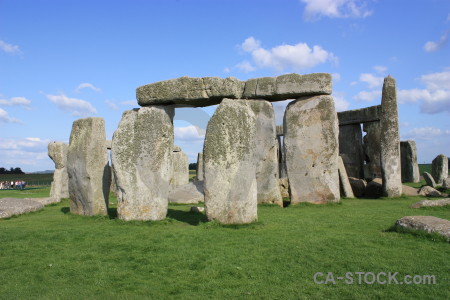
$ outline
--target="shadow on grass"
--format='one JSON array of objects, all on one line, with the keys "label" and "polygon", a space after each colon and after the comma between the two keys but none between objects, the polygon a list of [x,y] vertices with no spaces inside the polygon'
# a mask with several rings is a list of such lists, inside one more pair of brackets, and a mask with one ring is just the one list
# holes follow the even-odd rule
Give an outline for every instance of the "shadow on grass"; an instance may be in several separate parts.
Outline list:
[{"label": "shadow on grass", "polygon": [[434,242],[446,242],[444,243],[450,242],[447,238],[437,233],[430,233],[426,231],[422,230],[417,230],[405,228],[397,225],[392,225],[392,226],[382,232],[389,232],[394,233],[392,232],[403,234],[408,234],[421,239],[426,239],[430,240]]},{"label": "shadow on grass", "polygon": [[196,213],[188,211],[184,211],[171,209],[169,208],[168,210],[167,217],[170,218],[174,219],[178,221],[190,224],[195,226],[201,224],[199,223],[204,223],[208,221],[206,215],[202,213]]}]

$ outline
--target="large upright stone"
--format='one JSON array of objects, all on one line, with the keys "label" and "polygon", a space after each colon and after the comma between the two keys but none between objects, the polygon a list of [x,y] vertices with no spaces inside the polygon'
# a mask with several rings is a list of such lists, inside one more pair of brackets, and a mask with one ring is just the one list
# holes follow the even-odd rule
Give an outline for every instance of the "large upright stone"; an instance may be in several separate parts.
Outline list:
[{"label": "large upright stone", "polygon": [[395,79],[389,76],[384,79],[382,94],[382,109],[380,123],[381,131],[382,133],[380,138],[381,150],[382,183],[383,195],[389,197],[399,197],[402,193],[401,168],[399,131],[398,118],[398,111],[396,93],[396,84]]},{"label": "large upright stone", "polygon": [[196,176],[196,180],[201,181],[205,180],[204,179],[203,166],[203,153],[201,152],[199,153],[198,154],[197,161]]},{"label": "large upright stone", "polygon": [[170,181],[170,183],[173,187],[177,187],[189,183],[189,163],[187,154],[183,152],[179,151],[172,153],[172,160],[173,170],[172,177]]},{"label": "large upright stone", "polygon": [[68,145],[64,143],[60,142],[52,142],[48,144],[48,154],[50,158],[54,161],[55,165],[55,171],[53,177],[53,181],[51,184],[50,197],[60,202],[61,198],[69,198],[69,180],[66,166],[67,164],[67,157]]},{"label": "large upright stone", "polygon": [[254,100],[249,102],[250,106],[254,113],[256,118],[256,142],[254,151],[255,153],[256,175],[257,185],[257,197],[258,203],[276,204],[282,206],[283,202],[278,181],[279,176],[278,171],[278,145],[276,133],[275,118],[274,108],[270,102],[262,100]]},{"label": "large upright stone", "polygon": [[426,183],[426,185],[427,185],[434,188],[436,187],[436,183],[433,177],[430,173],[426,172],[423,172],[423,176]]},{"label": "large upright stone", "polygon": [[101,118],[87,118],[76,120],[73,124],[67,156],[67,168],[69,179],[70,211],[75,214],[86,215],[107,215],[108,202],[111,179],[110,170],[106,145],[105,126],[105,121]]},{"label": "large upright stone", "polygon": [[166,217],[168,204],[169,182],[172,174],[173,140],[174,136],[173,125],[174,108],[169,106],[150,106],[144,108],[125,111],[117,129],[114,134],[112,142],[112,162],[117,188],[117,209],[119,218],[125,220],[160,220]]},{"label": "large upright stone", "polygon": [[363,131],[367,133],[363,138],[363,148],[365,160],[364,171],[364,178],[367,180],[372,180],[375,178],[381,178],[381,159],[380,161],[381,153],[381,147],[380,143],[381,135],[380,126],[380,122],[371,122],[363,124]]},{"label": "large upright stone", "polygon": [[333,98],[329,96],[317,96],[310,98],[300,98],[290,103],[287,107],[284,118],[284,141],[286,157],[286,161],[290,190],[291,203],[296,204],[302,202],[322,203],[335,202],[340,200],[338,169],[338,123]]},{"label": "large upright stone", "polygon": [[432,161],[432,168],[431,173],[437,185],[442,185],[444,178],[445,180],[448,176],[448,159],[446,155],[440,154]]},{"label": "large upright stone", "polygon": [[209,220],[215,220],[225,224],[238,224],[251,222],[257,220],[257,191],[255,153],[256,117],[247,100],[238,100],[224,99],[216,110],[208,124],[205,138],[203,154],[204,162],[204,186],[206,214]]},{"label": "large upright stone", "polygon": [[364,155],[362,143],[362,132],[360,124],[350,124],[352,125],[339,126],[339,153],[343,160],[348,176],[358,178],[364,178]]},{"label": "large upright stone", "polygon": [[340,187],[341,195],[347,198],[355,198],[347,173],[347,172],[345,167],[341,156],[339,156],[338,159],[338,169],[339,175]]},{"label": "large upright stone", "polygon": [[401,159],[401,166],[402,182],[420,182],[420,176],[419,169],[417,161],[417,154],[416,143],[412,140],[406,141],[400,141]]}]

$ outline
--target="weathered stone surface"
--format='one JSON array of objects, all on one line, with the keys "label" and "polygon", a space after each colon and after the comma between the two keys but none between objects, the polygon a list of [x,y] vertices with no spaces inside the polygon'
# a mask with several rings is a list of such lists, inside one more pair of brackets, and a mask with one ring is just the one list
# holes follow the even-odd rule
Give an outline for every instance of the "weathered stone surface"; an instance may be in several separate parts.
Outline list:
[{"label": "weathered stone surface", "polygon": [[450,177],[445,179],[444,178],[442,185],[443,188],[448,189],[450,188]]},{"label": "weathered stone surface", "polygon": [[66,166],[67,164],[67,157],[68,145],[64,143],[60,142],[52,142],[48,144],[48,154],[50,158],[54,161],[55,165],[55,171],[53,177],[53,181],[51,184],[50,196],[59,202],[63,198],[69,198],[69,185],[68,180],[69,180]]},{"label": "weathered stone surface", "polygon": [[419,191],[419,195],[423,196],[432,197],[440,197],[443,195],[439,191],[430,186],[423,186]]},{"label": "weathered stone surface", "polygon": [[400,146],[398,118],[398,111],[396,91],[396,84],[395,79],[389,76],[384,79],[382,94],[382,103],[380,123],[381,131],[382,132],[380,140],[381,148],[381,159],[383,187],[383,195],[389,197],[396,197],[401,196],[402,192],[401,171]]},{"label": "weathered stone surface", "polygon": [[43,208],[44,206],[41,202],[35,201],[31,198],[0,198],[0,219],[4,218],[8,218],[14,215],[18,215],[39,210]]},{"label": "weathered stone surface", "polygon": [[353,192],[355,197],[364,197],[365,195],[365,194],[367,183],[365,180],[357,178],[349,177],[349,181]]},{"label": "weathered stone surface", "polygon": [[433,177],[430,173],[426,172],[423,172],[424,181],[425,180],[427,185],[434,188],[436,187],[436,183]]},{"label": "weathered stone surface", "polygon": [[360,178],[364,178],[364,154],[362,144],[362,132],[360,124],[351,124],[353,125],[339,126],[339,153],[341,156],[347,172],[348,176],[353,177]]},{"label": "weathered stone surface", "polygon": [[343,125],[358,124],[370,122],[379,122],[381,115],[381,105],[374,106],[364,108],[340,112],[337,113],[340,127]]},{"label": "weathered stone surface", "polygon": [[286,160],[290,189],[291,205],[303,202],[321,203],[336,202],[340,200],[338,169],[338,123],[333,98],[329,96],[317,96],[310,98],[301,98],[291,102],[287,107],[284,118],[284,141]]},{"label": "weathered stone surface", "polygon": [[224,99],[214,113],[207,126],[203,152],[204,166],[204,185],[206,214],[209,220],[215,220],[225,224],[237,224],[253,222],[257,219],[257,190],[255,156],[256,117],[250,106],[249,101],[241,100]]},{"label": "weathered stone surface", "polygon": [[380,159],[381,153],[380,137],[381,135],[380,126],[380,122],[372,122],[368,123],[363,123],[363,131],[367,133],[363,138],[363,147],[366,164],[364,166],[364,179],[371,180],[375,178],[381,178],[381,163]]},{"label": "weathered stone surface", "polygon": [[417,230],[421,230],[425,231],[429,233],[437,233],[445,237],[450,241],[450,221],[432,216],[406,216],[396,221],[396,225],[406,228],[411,229]]},{"label": "weathered stone surface", "polygon": [[195,213],[202,213],[206,210],[204,209],[206,208],[197,206],[193,206],[190,208],[190,212]]},{"label": "weathered stone surface", "polygon": [[149,84],[136,88],[136,94],[140,106],[156,105],[167,105],[174,104],[196,106],[206,106],[219,104],[223,98],[238,99],[242,98],[249,99],[265,99],[271,101],[276,101],[297,98],[303,96],[331,94],[332,90],[332,86],[331,75],[327,73],[305,74],[307,75],[292,74],[288,74],[275,77],[267,77],[251,79],[246,82],[242,82],[235,78],[229,77],[224,79],[215,77],[194,78],[188,77],[183,77]]},{"label": "weathered stone surface", "polygon": [[70,209],[71,213],[85,215],[107,215],[108,202],[111,177],[106,146],[105,123],[102,118],[87,118],[76,120],[73,124],[67,156],[67,168],[69,179]]},{"label": "weathered stone surface", "polygon": [[370,198],[378,198],[382,196],[383,195],[382,186],[382,179],[380,178],[374,178],[373,180],[367,183],[365,194],[365,197]]},{"label": "weathered stone surface", "polygon": [[283,178],[279,178],[279,185],[282,198],[289,197],[289,182],[287,177]]},{"label": "weathered stone surface", "polygon": [[284,130],[283,125],[276,125],[276,132],[277,136],[284,136]]},{"label": "weathered stone surface", "polygon": [[400,141],[401,159],[401,166],[402,182],[420,182],[420,176],[419,169],[417,161],[417,152],[416,145],[415,141],[410,140],[406,141]]},{"label": "weathered stone surface", "polygon": [[174,111],[172,107],[156,106],[151,106],[124,112],[118,127],[113,136],[111,157],[117,188],[117,209],[119,218],[125,220],[159,220],[164,219],[167,213],[169,188],[169,181],[172,175],[173,123]]},{"label": "weathered stone surface", "polygon": [[204,166],[203,161],[203,153],[201,152],[202,153],[198,153],[197,162],[196,176],[196,180],[201,181],[205,180],[204,179],[204,175],[203,170]]},{"label": "weathered stone surface", "polygon": [[450,206],[450,198],[446,198],[448,199],[432,200],[423,200],[415,203],[410,207],[414,208],[429,207]]},{"label": "weathered stone surface", "polygon": [[173,152],[172,155],[172,166],[173,164],[172,172],[172,176],[170,182],[170,184],[174,187],[180,186],[189,183],[189,163],[187,154],[183,152]]},{"label": "weathered stone surface", "polygon": [[440,153],[432,162],[432,169],[431,173],[437,185],[442,185],[444,179],[448,177],[448,159],[445,155],[441,154]]},{"label": "weathered stone surface", "polygon": [[181,152],[182,150],[180,146],[174,145],[173,148],[173,152]]},{"label": "weathered stone surface", "polygon": [[418,196],[418,193],[419,189],[415,188],[405,185],[403,185],[402,190],[402,194],[408,196]]},{"label": "weathered stone surface", "polygon": [[278,182],[279,175],[278,172],[278,144],[276,135],[275,118],[274,110],[272,105],[270,102],[262,100],[254,100],[248,102],[255,115],[256,119],[255,148],[256,182],[257,180],[257,199],[258,203],[263,203],[276,204],[282,206],[283,204]]},{"label": "weathered stone surface", "polygon": [[354,195],[347,174],[347,173],[342,159],[340,155],[338,158],[338,169],[339,175],[340,187],[341,195],[347,198],[354,198]]},{"label": "weathered stone surface", "polygon": [[279,178],[287,178],[287,173],[285,157],[284,146],[284,138],[283,136],[277,135],[278,147],[278,166]]},{"label": "weathered stone surface", "polygon": [[203,183],[202,181],[194,181],[196,182],[191,182],[184,185],[179,186],[171,190],[168,197],[169,203],[179,203],[194,204],[204,202],[204,198]]}]

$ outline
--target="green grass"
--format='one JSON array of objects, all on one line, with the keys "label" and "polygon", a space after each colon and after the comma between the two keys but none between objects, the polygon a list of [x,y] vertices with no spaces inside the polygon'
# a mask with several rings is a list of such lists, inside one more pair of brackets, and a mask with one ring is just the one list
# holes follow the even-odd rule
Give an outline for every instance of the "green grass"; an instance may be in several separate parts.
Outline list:
[{"label": "green grass", "polygon": [[34,198],[49,197],[50,193],[50,189],[49,185],[44,187],[28,187],[23,190],[0,190],[0,198],[9,198],[7,197],[16,198]]},{"label": "green grass", "polygon": [[[403,197],[398,199],[358,200],[342,199],[342,204],[318,205],[303,204],[284,208],[266,205],[258,207],[258,222],[241,226],[224,226],[214,222],[207,222],[203,214],[189,213],[189,205],[170,205],[167,219],[157,222],[128,222],[106,217],[86,217],[69,214],[68,199],[48,207],[41,211],[0,221],[0,298],[41,299],[57,298],[70,299],[118,298],[123,299],[149,298],[156,299],[446,299],[449,294],[450,244],[426,235],[392,232],[392,226],[397,219],[409,215],[430,215],[450,219],[450,208],[428,210],[408,208],[422,197]],[[326,285],[314,284],[313,277],[316,272],[331,273],[342,277],[347,272],[399,272],[399,280],[405,275],[436,275],[436,285],[412,285],[346,284],[342,281]],[[111,198],[111,203],[116,205],[116,198]],[[116,212],[112,206],[112,216]]]}]

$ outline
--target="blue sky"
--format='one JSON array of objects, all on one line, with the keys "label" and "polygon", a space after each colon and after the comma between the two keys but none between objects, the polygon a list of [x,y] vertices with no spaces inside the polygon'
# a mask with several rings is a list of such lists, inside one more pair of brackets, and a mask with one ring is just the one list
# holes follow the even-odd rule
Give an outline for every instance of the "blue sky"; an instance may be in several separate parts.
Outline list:
[{"label": "blue sky", "polygon": [[[337,110],[355,109],[380,104],[382,79],[390,73],[397,81],[401,138],[417,141],[419,163],[430,162],[440,152],[450,157],[450,0],[222,0],[100,1],[0,0],[0,167],[19,167],[28,172],[55,168],[47,154],[48,141],[68,141],[73,121],[81,117],[96,116],[105,118],[107,135],[110,139],[124,111],[136,107],[135,88],[141,85],[182,76],[201,77],[207,76],[236,77],[242,80],[258,77],[295,73],[327,72],[333,74],[333,93]],[[215,107],[179,110],[175,118],[175,142],[187,152],[192,163],[196,160],[196,153],[202,150],[206,120],[213,114]],[[286,101],[275,104],[277,123],[281,123]]]}]

